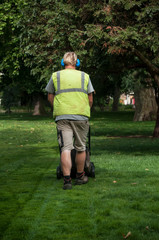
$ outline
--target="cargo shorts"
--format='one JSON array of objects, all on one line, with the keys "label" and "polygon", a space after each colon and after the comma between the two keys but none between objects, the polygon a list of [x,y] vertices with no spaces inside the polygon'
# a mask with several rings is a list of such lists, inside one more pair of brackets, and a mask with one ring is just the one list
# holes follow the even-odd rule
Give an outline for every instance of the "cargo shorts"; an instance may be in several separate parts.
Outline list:
[{"label": "cargo shorts", "polygon": [[58,141],[60,148],[61,151],[67,150],[71,150],[70,151],[75,148],[75,150],[80,152],[86,150],[86,146],[87,136],[89,129],[89,121],[85,120],[80,121],[64,120],[61,120],[57,121],[57,131]]}]

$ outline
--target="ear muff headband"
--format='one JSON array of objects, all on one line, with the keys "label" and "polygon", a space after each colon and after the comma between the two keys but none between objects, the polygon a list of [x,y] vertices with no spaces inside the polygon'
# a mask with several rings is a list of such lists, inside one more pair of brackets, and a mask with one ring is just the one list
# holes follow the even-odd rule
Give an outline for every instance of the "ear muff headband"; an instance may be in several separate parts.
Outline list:
[{"label": "ear muff headband", "polygon": [[[80,65],[80,60],[78,59],[77,58],[76,67],[79,67]],[[61,65],[64,67],[65,66],[63,58],[61,61]]]}]

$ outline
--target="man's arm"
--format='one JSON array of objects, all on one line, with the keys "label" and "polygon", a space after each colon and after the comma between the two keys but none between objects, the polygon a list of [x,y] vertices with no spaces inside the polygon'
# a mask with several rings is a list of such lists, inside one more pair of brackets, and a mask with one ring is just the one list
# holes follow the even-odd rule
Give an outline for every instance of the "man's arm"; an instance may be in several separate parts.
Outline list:
[{"label": "man's arm", "polygon": [[92,107],[93,103],[93,93],[89,93],[88,96],[90,108]]},{"label": "man's arm", "polygon": [[54,95],[55,94],[48,93],[48,100],[50,103],[53,108]]}]

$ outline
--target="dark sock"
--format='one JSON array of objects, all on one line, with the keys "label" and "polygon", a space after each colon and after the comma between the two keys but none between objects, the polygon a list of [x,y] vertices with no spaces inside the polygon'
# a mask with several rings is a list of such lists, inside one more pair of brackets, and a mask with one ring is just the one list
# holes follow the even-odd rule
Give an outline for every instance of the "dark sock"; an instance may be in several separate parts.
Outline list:
[{"label": "dark sock", "polygon": [[71,183],[71,179],[70,175],[68,176],[64,176],[64,184]]},{"label": "dark sock", "polygon": [[86,173],[84,171],[79,173],[77,171],[77,176],[76,174],[77,178],[80,178]]}]

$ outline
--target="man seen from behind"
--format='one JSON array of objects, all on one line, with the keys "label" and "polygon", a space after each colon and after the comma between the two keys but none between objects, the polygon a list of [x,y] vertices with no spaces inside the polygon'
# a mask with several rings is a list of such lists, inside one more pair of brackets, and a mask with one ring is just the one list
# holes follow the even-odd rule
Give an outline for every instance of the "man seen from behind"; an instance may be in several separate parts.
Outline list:
[{"label": "man seen from behind", "polygon": [[53,73],[46,87],[46,91],[48,92],[48,99],[53,107],[53,114],[57,126],[58,138],[58,142],[60,146],[61,152],[61,165],[64,178],[64,183],[63,190],[72,189],[71,172],[72,165],[71,156],[71,150],[75,148],[76,152],[76,157],[75,159],[77,170],[75,183],[79,185],[80,184],[84,184],[88,182],[88,178],[85,174],[84,169],[86,157],[86,143],[89,126],[90,109],[91,109],[93,102],[93,94],[94,90],[89,76],[87,73],[77,70],[75,68],[81,64],[77,56],[74,52],[66,52],[61,62],[61,63],[66,69],[59,71]]}]

